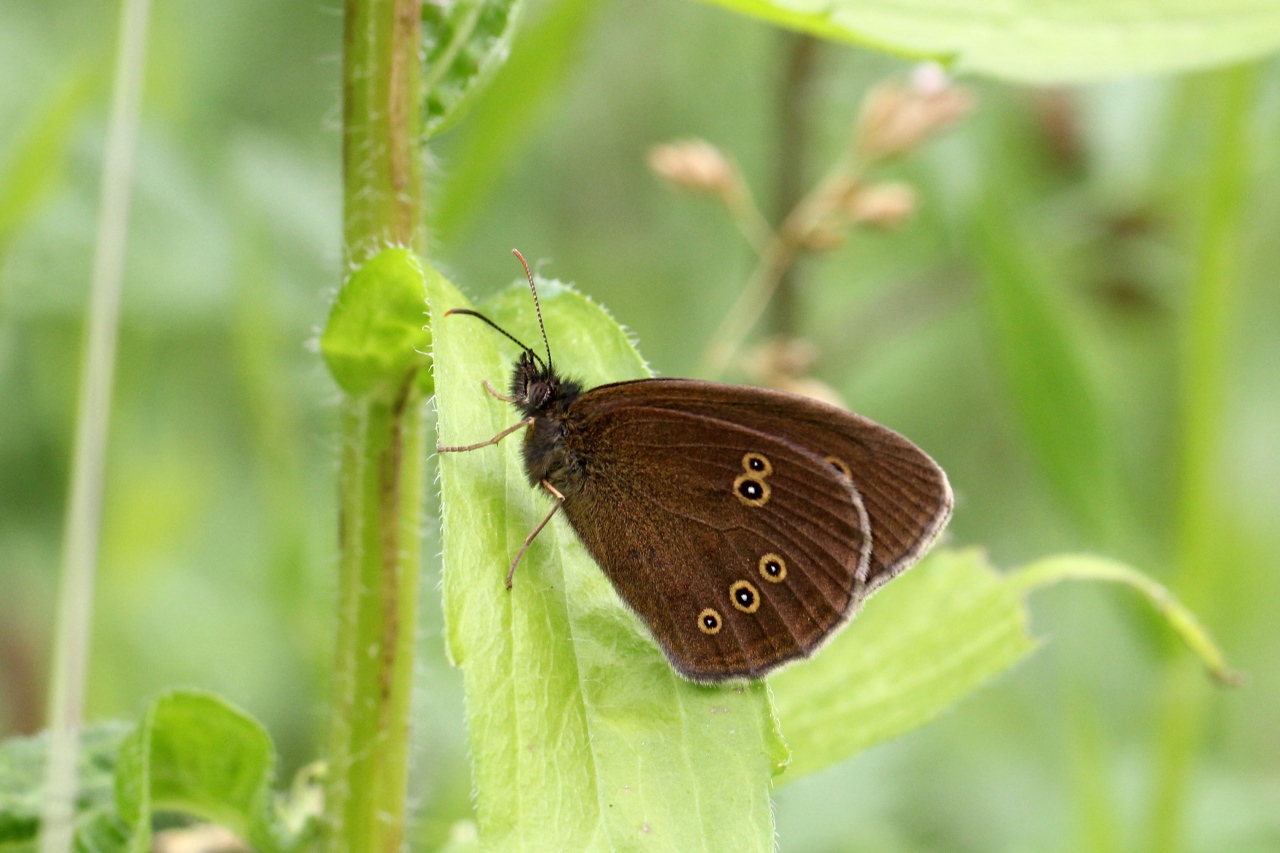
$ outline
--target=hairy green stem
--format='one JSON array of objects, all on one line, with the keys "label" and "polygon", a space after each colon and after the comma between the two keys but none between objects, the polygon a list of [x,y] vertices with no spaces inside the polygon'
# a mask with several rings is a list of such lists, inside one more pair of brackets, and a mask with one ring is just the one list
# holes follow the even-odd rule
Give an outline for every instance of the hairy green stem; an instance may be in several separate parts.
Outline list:
[{"label": "hairy green stem", "polygon": [[[1200,244],[1184,322],[1180,394],[1181,398],[1177,532],[1177,570],[1171,587],[1184,601],[1212,623],[1220,602],[1216,601],[1214,577],[1222,567],[1218,555],[1218,496],[1214,477],[1219,461],[1233,308],[1237,281],[1236,264],[1244,195],[1249,163],[1247,129],[1258,76],[1257,66],[1243,66],[1214,73],[1212,103],[1217,105]],[[1205,685],[1185,663],[1171,663],[1162,701],[1155,788],[1151,816],[1151,850],[1155,853],[1174,853],[1182,848],[1183,818],[1208,700]]]},{"label": "hairy green stem", "polygon": [[[340,574],[333,706],[329,746],[325,848],[332,853],[399,853],[404,847],[410,709],[420,550],[420,502],[424,456],[421,392],[414,368],[401,376],[383,376],[365,393],[346,395],[342,404],[342,468],[340,480]],[[423,193],[420,149],[421,99],[420,26],[421,0],[347,0],[344,39],[344,233],[346,262],[354,269],[389,245],[421,251],[423,243]]]},{"label": "hairy green stem", "polygon": [[421,0],[346,0],[344,39],[343,98],[344,233],[347,262],[354,267],[383,248],[397,246],[421,250],[424,242],[422,163],[419,143],[421,123],[422,75],[420,56],[421,24]]},{"label": "hairy green stem", "polygon": [[340,534],[341,553],[338,638],[327,800],[330,835],[329,850],[347,853],[399,853],[403,843],[409,729],[420,541],[420,502],[423,459],[423,422],[413,377],[408,377],[401,394],[394,400],[349,398],[344,402]]}]

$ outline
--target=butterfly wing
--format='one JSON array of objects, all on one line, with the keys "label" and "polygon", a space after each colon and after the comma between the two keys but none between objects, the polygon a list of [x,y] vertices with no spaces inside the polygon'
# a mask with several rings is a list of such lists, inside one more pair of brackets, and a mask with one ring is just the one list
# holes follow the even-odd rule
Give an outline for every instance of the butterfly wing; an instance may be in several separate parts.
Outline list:
[{"label": "butterfly wing", "polygon": [[824,459],[851,478],[870,519],[873,548],[866,574],[860,577],[873,590],[914,564],[927,550],[949,520],[954,498],[945,474],[932,459],[903,436],[864,417],[812,399],[772,390],[683,379],[647,379],[601,386],[591,390],[574,404],[599,413],[621,406],[638,405],[719,418],[766,434],[782,437]]},{"label": "butterfly wing", "polygon": [[587,465],[574,489],[567,491],[564,513],[623,599],[647,622],[677,671],[699,682],[760,676],[788,660],[807,655],[853,614],[866,591],[858,576],[865,573],[871,545],[866,512],[853,485],[817,455],[781,437],[701,414],[641,406],[580,407],[575,401],[566,443]]}]

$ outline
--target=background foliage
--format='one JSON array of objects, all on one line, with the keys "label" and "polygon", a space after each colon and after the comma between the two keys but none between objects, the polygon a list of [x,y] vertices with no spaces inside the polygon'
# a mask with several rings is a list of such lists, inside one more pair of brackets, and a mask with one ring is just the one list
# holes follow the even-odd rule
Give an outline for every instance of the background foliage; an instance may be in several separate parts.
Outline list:
[{"label": "background foliage", "polygon": [[[1280,206],[1280,67],[1261,65],[1240,106],[1222,72],[1050,90],[975,83],[982,106],[972,121],[896,170],[920,189],[918,220],[893,235],[865,235],[803,268],[799,326],[823,351],[817,372],[858,410],[908,434],[946,466],[959,497],[951,541],[985,546],[1000,567],[1059,550],[1102,550],[1169,580],[1175,576],[1181,342],[1191,319],[1190,282],[1203,271],[1206,232],[1229,228],[1234,272],[1220,454],[1200,461],[1210,473],[1213,546],[1203,563],[1213,605],[1201,614],[1251,681],[1246,690],[1214,696],[1183,821],[1189,850],[1280,850],[1280,741],[1276,737],[1280,522],[1280,294],[1275,286]],[[337,99],[340,18],[335,8],[238,2],[156,6],[127,282],[90,694],[90,716],[136,718],[146,698],[173,684],[199,685],[231,698],[269,726],[286,778],[317,752],[332,622],[336,393],[311,346],[340,273]],[[432,144],[435,259],[473,298],[495,293],[513,279],[512,244],[607,306],[634,334],[658,374],[687,374],[751,268],[751,255],[719,209],[668,194],[643,166],[651,144],[696,133],[731,151],[762,198],[772,193],[785,39],[770,27],[714,7],[667,0],[644,4],[548,0],[531,3],[510,64],[457,127]],[[784,849],[858,851],[1131,849],[1145,844],[1167,637],[1142,611],[1109,594],[1081,587],[1038,597],[1033,628],[1054,641],[1010,675],[928,727],[779,791],[775,805]],[[115,27],[110,4],[0,2],[0,735],[39,728],[104,112],[100,79]],[[444,662],[436,584],[426,582],[414,781],[420,840],[436,844],[469,809],[461,676]],[[907,63],[843,46],[820,50],[812,106],[814,167],[844,146],[862,92]],[[1208,190],[1222,170],[1238,172],[1238,211]],[[1218,131],[1242,108],[1242,139],[1224,147]],[[429,506],[426,555],[439,552]]]}]

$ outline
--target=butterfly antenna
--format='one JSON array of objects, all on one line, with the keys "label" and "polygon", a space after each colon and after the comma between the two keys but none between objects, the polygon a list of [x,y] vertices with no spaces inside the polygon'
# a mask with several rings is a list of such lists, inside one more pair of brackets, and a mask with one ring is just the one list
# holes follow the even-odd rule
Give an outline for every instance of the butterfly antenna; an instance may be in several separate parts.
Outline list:
[{"label": "butterfly antenna", "polygon": [[446,312],[444,316],[448,316],[458,314],[476,317],[484,322],[505,336],[531,355],[536,361],[541,362],[541,358],[529,347],[484,315],[476,311],[469,309],[452,309]]},{"label": "butterfly antenna", "polygon": [[532,293],[539,324],[547,354],[547,363],[549,369],[552,361],[549,345],[541,312],[539,300],[533,278],[528,265],[524,257],[518,250],[513,248],[512,253],[516,256],[523,267],[530,285]]}]

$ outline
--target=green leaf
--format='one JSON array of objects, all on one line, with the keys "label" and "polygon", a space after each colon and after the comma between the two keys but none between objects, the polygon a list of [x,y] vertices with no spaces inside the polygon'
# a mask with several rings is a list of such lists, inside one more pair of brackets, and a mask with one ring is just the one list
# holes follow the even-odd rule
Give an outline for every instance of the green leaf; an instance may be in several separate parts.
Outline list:
[{"label": "green leaf", "polygon": [[[9,853],[33,848],[39,826],[47,735],[42,734],[33,737],[14,739],[0,743],[0,852]],[[114,797],[114,772],[120,745],[132,727],[124,723],[95,724],[81,733],[78,766],[79,788],[76,803],[77,844],[84,846],[92,839],[100,836],[103,827],[112,825],[110,811]]]},{"label": "green leaf", "polygon": [[529,142],[544,111],[545,102],[566,77],[576,61],[591,14],[599,0],[558,0],[516,40],[510,59],[450,143],[452,152],[431,222],[435,237],[446,244],[463,228],[503,178],[513,157]]},{"label": "green leaf", "polygon": [[74,843],[75,853],[126,853],[130,840],[128,827],[121,822],[113,807],[94,811],[77,821],[77,828]]},{"label": "green leaf", "polygon": [[777,713],[794,757],[781,782],[793,781],[930,722],[950,706],[1019,661],[1038,646],[1029,634],[1025,598],[1033,591],[1069,579],[1123,584],[1140,591],[1221,684],[1238,684],[1240,679],[1198,620],[1161,585],[1132,568],[1115,561],[1087,555],[1061,555],[1040,560],[1004,576],[993,569],[978,549],[937,551],[872,597],[859,617],[812,660],[795,665],[770,679]]},{"label": "green leaf", "polygon": [[740,0],[710,0],[730,9],[826,38],[854,42],[909,55],[935,58],[953,65],[957,71],[971,71],[1013,80],[1043,83],[1083,82],[1144,74],[1167,73],[1236,62],[1269,53],[1280,47],[1280,5],[1270,0],[1038,0]]},{"label": "green leaf", "polygon": [[422,3],[422,29],[424,56],[423,92],[424,98],[423,134],[425,139],[442,132],[465,113],[467,107],[507,59],[524,0],[438,0]]},{"label": "green leaf", "polygon": [[368,395],[397,396],[407,378],[415,377],[425,393],[430,393],[427,365],[430,333],[426,326],[424,279],[420,261],[411,250],[395,248],[384,250],[368,260],[350,275],[339,292],[320,340],[321,352],[330,371],[341,388],[354,397]]},{"label": "green leaf", "polygon": [[222,825],[265,853],[291,850],[299,847],[313,825],[308,821],[288,827],[282,817],[290,808],[277,802],[272,788],[276,767],[276,753],[269,735],[253,717],[215,695],[197,691],[171,691],[155,699],[132,736],[121,747],[116,783],[116,806],[121,819],[131,829],[130,851],[142,853],[150,849],[152,816],[159,811],[177,812]]},{"label": "green leaf", "polygon": [[[1071,323],[1072,312],[1063,295],[1055,289],[1037,259],[1043,256],[1031,242],[1012,203],[993,192],[984,202],[976,221],[976,254],[983,266],[984,307],[994,349],[1002,371],[1008,395],[1028,445],[1050,485],[1083,529],[1100,541],[1108,541],[1119,517],[1118,492],[1110,432],[1106,427],[1096,382],[1085,368],[1079,332]],[[989,182],[996,188],[1014,169],[1006,167]]]},{"label": "green leaf", "polygon": [[[554,519],[532,545],[515,576],[513,591],[505,589],[505,573],[520,543],[551,506],[527,484],[517,435],[495,447],[441,455],[445,618],[449,654],[463,671],[480,836],[486,850],[672,850],[772,851],[775,847],[768,785],[785,756],[763,683],[709,688],[680,679],[577,540],[563,517]],[[442,315],[468,303],[446,280],[428,270],[438,421],[442,443],[461,444],[487,439],[519,419],[515,410],[484,393],[483,379],[504,387],[517,349],[475,318]],[[543,281],[540,291],[552,352],[572,377],[591,385],[649,375],[623,330],[597,305],[564,285]],[[483,306],[487,316],[530,344],[540,340],[529,290],[521,283]]]},{"label": "green leaf", "polygon": [[770,679],[779,720],[794,756],[780,782],[785,783],[845,759],[872,746],[928,723],[944,710],[1030,653],[1037,646],[1027,633],[1027,617],[1021,597],[995,572],[978,549],[936,552],[877,593],[865,606],[863,612],[814,659],[791,667]]}]

